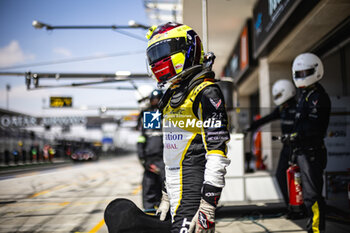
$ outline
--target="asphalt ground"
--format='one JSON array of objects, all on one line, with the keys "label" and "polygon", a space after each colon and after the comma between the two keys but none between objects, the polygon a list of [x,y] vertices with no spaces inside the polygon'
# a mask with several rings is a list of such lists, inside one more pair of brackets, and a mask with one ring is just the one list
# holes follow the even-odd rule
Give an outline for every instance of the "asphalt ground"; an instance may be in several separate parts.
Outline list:
[{"label": "asphalt ground", "polygon": [[[85,163],[48,164],[37,166],[31,170],[5,172],[0,168],[0,232],[88,232],[108,232],[103,216],[106,205],[116,198],[126,198],[134,202],[138,207],[142,208],[141,193],[141,185],[143,169],[134,153],[109,159]],[[273,204],[267,203],[261,203],[257,205],[247,205],[221,206],[218,211],[216,223],[216,233],[238,233],[279,232],[298,233],[305,232],[304,227],[307,219],[293,220],[286,219],[283,207],[277,203]],[[330,209],[327,219],[327,233],[341,233],[350,232],[350,225],[345,218],[344,214],[334,209]]]}]

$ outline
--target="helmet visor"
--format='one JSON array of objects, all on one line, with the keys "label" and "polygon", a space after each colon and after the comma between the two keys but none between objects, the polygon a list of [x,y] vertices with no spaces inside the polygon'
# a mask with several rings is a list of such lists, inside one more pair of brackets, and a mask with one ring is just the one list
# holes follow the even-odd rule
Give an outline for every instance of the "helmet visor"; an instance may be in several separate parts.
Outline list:
[{"label": "helmet visor", "polygon": [[282,92],[281,92],[277,93],[277,94],[273,96],[273,99],[276,100],[280,98],[281,96],[282,98]]},{"label": "helmet visor", "polygon": [[304,78],[308,76],[313,75],[315,73],[315,69],[313,68],[310,69],[297,71],[294,72],[294,77],[297,78]]},{"label": "helmet visor", "polygon": [[149,64],[152,64],[162,59],[185,49],[186,41],[184,37],[179,37],[181,38],[172,38],[160,41],[151,46],[147,49],[147,55]]}]

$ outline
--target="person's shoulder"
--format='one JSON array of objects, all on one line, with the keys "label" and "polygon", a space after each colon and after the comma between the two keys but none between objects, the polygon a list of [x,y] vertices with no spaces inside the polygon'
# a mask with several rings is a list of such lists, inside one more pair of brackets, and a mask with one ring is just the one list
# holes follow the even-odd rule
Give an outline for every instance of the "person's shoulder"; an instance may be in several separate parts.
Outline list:
[{"label": "person's shoulder", "polygon": [[203,91],[203,95],[204,97],[221,96],[222,94],[220,87],[216,84],[217,83],[212,82],[210,82],[207,86],[203,88],[202,93]]},{"label": "person's shoulder", "polygon": [[321,84],[317,83],[315,88],[311,94],[308,99],[309,101],[315,103],[320,101],[324,103],[329,102],[330,102],[330,99],[328,94],[324,88]]},{"label": "person's shoulder", "polygon": [[328,96],[328,94],[325,88],[319,83],[317,83],[316,86],[316,92],[321,96]]}]

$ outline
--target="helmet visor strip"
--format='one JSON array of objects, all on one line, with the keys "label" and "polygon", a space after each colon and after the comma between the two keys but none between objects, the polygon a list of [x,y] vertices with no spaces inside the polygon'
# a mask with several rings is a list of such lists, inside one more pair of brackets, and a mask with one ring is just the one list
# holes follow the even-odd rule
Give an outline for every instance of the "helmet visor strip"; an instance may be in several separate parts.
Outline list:
[{"label": "helmet visor strip", "polygon": [[186,41],[184,37],[179,37],[181,38],[172,38],[160,41],[151,46],[147,49],[147,55],[149,64],[152,64],[164,58],[181,51],[185,49]]},{"label": "helmet visor strip", "polygon": [[313,75],[315,72],[315,68],[311,68],[311,69],[296,71],[294,73],[294,77],[297,78],[304,78],[308,76]]},{"label": "helmet visor strip", "polygon": [[273,96],[274,100],[276,100],[280,98],[281,96],[282,98],[282,92],[281,92],[277,93],[277,94]]}]

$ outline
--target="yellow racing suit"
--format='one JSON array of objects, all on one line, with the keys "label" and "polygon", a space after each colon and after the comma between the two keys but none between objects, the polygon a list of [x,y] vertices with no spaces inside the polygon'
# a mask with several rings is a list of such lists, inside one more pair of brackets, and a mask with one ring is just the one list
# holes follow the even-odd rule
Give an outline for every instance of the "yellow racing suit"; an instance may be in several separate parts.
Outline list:
[{"label": "yellow racing suit", "polygon": [[227,151],[226,143],[229,141],[228,120],[223,96],[219,87],[215,84],[213,79],[214,73],[210,71],[201,71],[192,77],[185,80],[177,87],[170,87],[165,95],[165,101],[163,109],[163,139],[164,149],[163,154],[165,166],[166,180],[166,188],[170,201],[170,211],[172,218],[172,233],[177,232],[188,232],[189,225],[199,206],[201,197],[214,206],[216,206],[220,197],[221,191],[225,184],[224,179],[226,168],[230,162],[226,155]]}]

